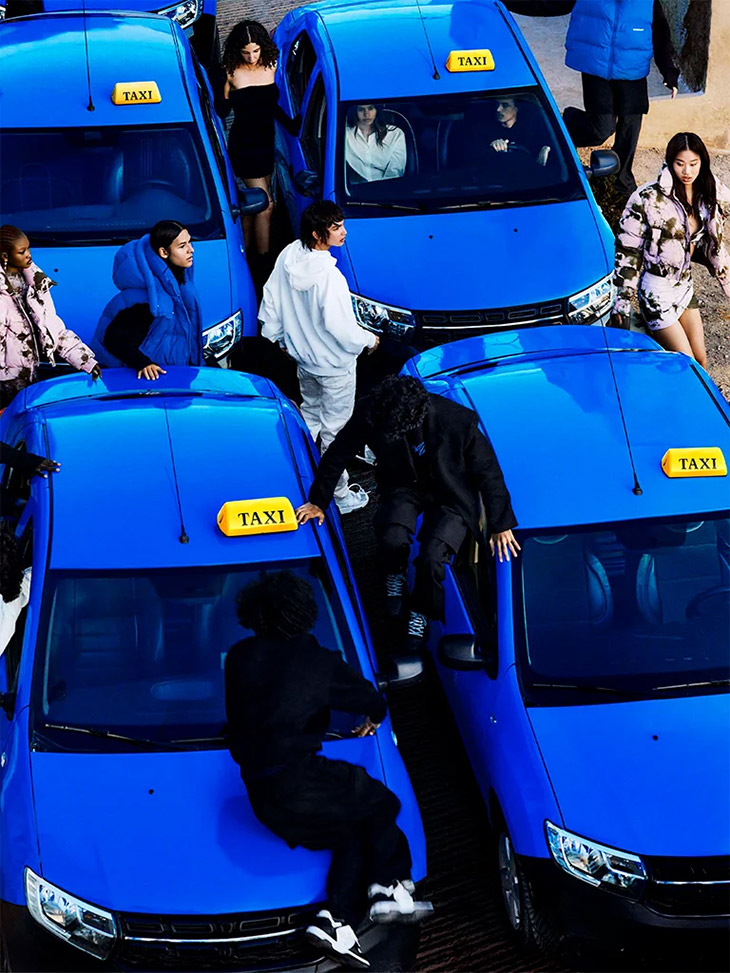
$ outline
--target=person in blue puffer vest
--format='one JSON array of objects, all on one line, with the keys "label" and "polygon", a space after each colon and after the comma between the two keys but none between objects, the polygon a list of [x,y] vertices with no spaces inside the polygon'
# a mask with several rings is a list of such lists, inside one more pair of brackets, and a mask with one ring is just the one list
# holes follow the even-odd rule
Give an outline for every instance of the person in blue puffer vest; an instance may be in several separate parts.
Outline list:
[{"label": "person in blue puffer vest", "polygon": [[620,167],[616,180],[618,190],[627,196],[637,189],[632,166],[643,117],[649,110],[647,78],[653,56],[667,88],[671,89],[672,99],[676,95],[679,72],[675,64],[669,28],[660,0],[506,0],[506,5],[512,12],[530,15],[549,16],[571,14],[565,45],[567,66],[581,72],[585,111],[568,106],[562,115],[575,147],[598,146],[615,133],[613,149],[619,157]]},{"label": "person in blue puffer vest", "polygon": [[137,377],[154,380],[165,373],[164,365],[203,365],[202,319],[199,300],[193,281],[193,248],[189,231],[178,222],[166,220],[156,223],[150,233],[121,247],[114,259],[113,279],[120,292],[107,305],[102,313],[92,345],[105,365],[133,367],[137,372]]}]

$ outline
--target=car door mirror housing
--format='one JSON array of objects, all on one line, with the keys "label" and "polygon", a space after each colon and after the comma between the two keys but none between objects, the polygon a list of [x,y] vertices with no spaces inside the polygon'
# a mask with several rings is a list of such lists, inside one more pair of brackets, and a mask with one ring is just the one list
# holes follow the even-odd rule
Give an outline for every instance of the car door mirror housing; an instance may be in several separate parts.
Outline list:
[{"label": "car door mirror housing", "polygon": [[322,194],[322,190],[320,176],[316,171],[305,169],[297,172],[293,177],[293,183],[297,192],[301,195],[317,199],[321,198]]},{"label": "car door mirror housing", "polygon": [[485,663],[481,652],[474,635],[465,634],[461,635],[450,635],[442,637],[438,644],[437,655],[439,662],[446,667],[463,671],[483,669]]},{"label": "car door mirror housing", "polygon": [[376,679],[379,690],[383,692],[391,688],[413,685],[422,679],[424,672],[424,660],[418,656],[399,656],[391,659],[391,672],[387,674],[379,674]]},{"label": "car door mirror housing", "polygon": [[591,152],[590,161],[590,165],[584,167],[588,179],[601,178],[617,173],[620,167],[620,161],[618,156],[614,151],[610,150],[599,149]]},{"label": "car door mirror housing", "polygon": [[263,211],[269,206],[269,197],[264,189],[256,187],[248,187],[238,190],[238,215],[254,215]]}]

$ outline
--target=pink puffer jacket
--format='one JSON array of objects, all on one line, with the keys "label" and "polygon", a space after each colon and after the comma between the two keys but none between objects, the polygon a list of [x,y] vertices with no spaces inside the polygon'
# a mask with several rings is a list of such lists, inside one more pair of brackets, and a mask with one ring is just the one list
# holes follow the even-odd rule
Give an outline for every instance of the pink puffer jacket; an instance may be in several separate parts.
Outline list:
[{"label": "pink puffer jacket", "polygon": [[[74,332],[70,331],[56,313],[50,291],[53,281],[34,262],[22,273],[28,286],[25,298],[11,292],[6,271],[0,266],[0,381],[14,380],[24,384],[31,383],[40,358],[54,362],[54,351],[77,369],[90,373],[96,364],[93,353]],[[33,328],[27,314],[32,316]]]}]

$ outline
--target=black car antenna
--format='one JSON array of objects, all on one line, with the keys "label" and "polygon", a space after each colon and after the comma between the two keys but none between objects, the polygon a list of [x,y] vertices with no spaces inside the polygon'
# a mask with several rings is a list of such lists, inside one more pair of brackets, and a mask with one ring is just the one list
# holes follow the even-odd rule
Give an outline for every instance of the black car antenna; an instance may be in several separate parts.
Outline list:
[{"label": "black car antenna", "polygon": [[634,485],[632,491],[636,496],[642,495],[643,491],[639,483],[626,422],[621,399],[614,368],[611,351],[607,335],[608,326],[603,326],[604,339],[617,400],[630,462],[634,480]]},{"label": "black car antenna", "polygon": [[432,49],[421,7],[420,0],[416,0],[416,4],[426,40],[434,71],[432,78],[435,80],[440,80],[440,76]]},{"label": "black car antenna", "polygon": [[87,111],[92,112],[96,110],[93,102],[90,75],[90,65],[88,44],[87,23],[86,0],[82,0],[82,4],[84,32],[85,55],[87,79],[87,84],[89,96],[89,100],[87,106]]},{"label": "black car antenna", "polygon": [[179,536],[179,543],[184,544],[189,543],[189,538],[186,532],[183,517],[183,513],[180,495],[178,479],[176,469],[175,458],[172,444],[168,413],[166,404],[163,403],[171,461],[174,482],[177,502],[180,519],[181,532]]}]

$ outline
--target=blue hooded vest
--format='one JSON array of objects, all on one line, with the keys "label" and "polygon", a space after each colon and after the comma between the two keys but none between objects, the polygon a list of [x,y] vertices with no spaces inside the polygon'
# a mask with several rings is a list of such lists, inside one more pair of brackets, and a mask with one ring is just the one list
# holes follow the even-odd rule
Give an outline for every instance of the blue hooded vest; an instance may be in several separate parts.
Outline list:
[{"label": "blue hooded vest", "polygon": [[139,349],[158,365],[203,365],[201,312],[197,292],[194,286],[192,267],[185,269],[185,283],[181,285],[167,265],[151,248],[149,233],[139,239],[131,241],[121,247],[115,256],[112,275],[114,284],[121,291],[106,305],[99,322],[91,345],[103,365],[120,366],[124,364],[110,354],[103,344],[106,329],[119,312],[136,304],[148,304],[154,321]]},{"label": "blue hooded vest", "polygon": [[567,66],[581,72],[610,80],[640,80],[648,75],[653,52],[653,0],[576,0],[565,41]]}]

